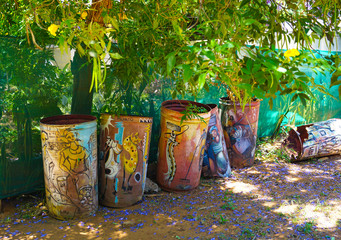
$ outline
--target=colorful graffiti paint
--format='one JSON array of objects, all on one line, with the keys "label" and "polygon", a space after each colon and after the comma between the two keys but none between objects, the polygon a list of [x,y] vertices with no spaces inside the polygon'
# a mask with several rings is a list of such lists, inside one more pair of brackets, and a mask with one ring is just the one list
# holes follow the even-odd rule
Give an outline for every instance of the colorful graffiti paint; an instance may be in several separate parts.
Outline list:
[{"label": "colorful graffiti paint", "polygon": [[[161,136],[159,142],[159,149],[157,169],[157,181],[162,188],[169,191],[184,191],[193,189],[199,185],[207,133],[207,128],[210,114],[209,112],[210,108],[205,105],[189,101],[173,100],[163,102],[161,109]],[[207,112],[198,114],[203,118],[203,121],[196,119],[186,120],[181,123],[182,113],[189,103],[203,107],[207,110]]]},{"label": "colorful graffiti paint", "polygon": [[318,157],[332,155],[341,153],[341,119],[329,119],[329,120],[306,125],[299,126],[295,131],[295,129],[291,129],[287,138],[283,143],[283,145],[287,151],[287,152],[291,154],[292,161],[297,161],[313,157]]},{"label": "colorful graffiti paint", "polygon": [[167,171],[164,175],[165,175],[165,181],[166,181],[168,185],[170,185],[174,178],[176,171],[176,163],[174,155],[174,147],[178,145],[179,143],[176,138],[177,136],[183,134],[187,129],[188,131],[188,127],[187,125],[183,126],[179,126],[175,124],[170,122],[166,122],[167,128],[167,132],[164,134],[167,139],[166,151],[166,155]]},{"label": "colorful graffiti paint", "polygon": [[150,138],[152,123],[152,118],[145,118],[133,116],[113,116],[109,114],[101,114],[101,121],[100,148],[100,200],[101,204],[111,207],[124,207],[132,205],[141,200],[143,195],[147,170],[150,142]]},{"label": "colorful graffiti paint", "polygon": [[239,168],[252,166],[254,162],[254,158],[256,147],[258,121],[260,102],[261,101],[257,100],[247,104],[243,110],[239,103],[234,103],[230,101],[225,98],[221,98],[219,106],[221,110],[221,121],[225,139],[226,145],[228,152],[231,166],[234,167]]},{"label": "colorful graffiti paint", "polygon": [[43,153],[46,196],[47,207],[52,216],[59,219],[69,219],[91,215],[97,210],[98,206],[97,177],[97,146],[96,123],[96,118],[92,116],[80,115],[67,115],[45,118],[41,120],[41,136]]},{"label": "colorful graffiti paint", "polygon": [[220,117],[217,105],[213,104],[208,104],[211,108],[211,115],[208,126],[208,132],[206,142],[205,152],[203,160],[203,164],[202,175],[205,177],[229,177],[231,174],[231,169],[228,154],[226,147],[225,139],[223,133]]}]

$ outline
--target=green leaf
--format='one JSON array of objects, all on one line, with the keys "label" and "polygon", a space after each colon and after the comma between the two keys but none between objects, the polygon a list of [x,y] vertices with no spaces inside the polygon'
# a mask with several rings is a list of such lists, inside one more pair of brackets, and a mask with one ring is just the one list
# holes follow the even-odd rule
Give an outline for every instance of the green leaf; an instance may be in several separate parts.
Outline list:
[{"label": "green leaf", "polygon": [[339,94],[339,98],[341,101],[341,84],[338,89]]},{"label": "green leaf", "polygon": [[255,88],[257,89],[253,89],[253,92],[256,97],[261,99],[265,98],[265,92],[261,89]]},{"label": "green leaf", "polygon": [[249,75],[251,74],[249,70],[245,68],[243,68],[241,69],[244,74]]},{"label": "green leaf", "polygon": [[277,70],[277,65],[272,61],[268,59],[267,60],[263,62],[263,66],[264,65],[271,70]]},{"label": "green leaf", "polygon": [[235,46],[232,42],[228,42],[222,45],[224,48],[234,48]]},{"label": "green leaf", "polygon": [[123,57],[118,53],[109,53],[110,57],[113,59],[122,59]]},{"label": "green leaf", "polygon": [[296,94],[292,97],[291,102],[293,102],[298,98],[298,94]]},{"label": "green leaf", "polygon": [[307,97],[309,101],[310,100],[308,96],[302,93],[300,93],[298,94],[301,101],[305,108],[307,103],[306,104],[306,99]]},{"label": "green leaf", "polygon": [[211,51],[206,51],[204,54],[204,55],[214,62],[216,61],[216,59],[214,53]]},{"label": "green leaf", "polygon": [[[289,94],[293,92],[294,92],[294,90],[290,88],[288,88],[280,92],[280,95],[284,95]],[[296,97],[297,99],[297,96]]]},{"label": "green leaf", "polygon": [[183,65],[184,75],[184,81],[185,83],[189,81],[189,80],[192,76],[193,72],[189,65]]},{"label": "green leaf", "polygon": [[257,21],[254,19],[247,19],[246,21],[245,19],[245,23],[244,21],[245,25],[250,25],[254,23],[255,22]]},{"label": "green leaf", "polygon": [[106,50],[108,52],[110,52],[111,46],[112,44],[110,40],[107,45]]},{"label": "green leaf", "polygon": [[98,55],[96,51],[92,49],[90,50],[89,51],[89,55],[94,58],[97,58],[97,54]]},{"label": "green leaf", "polygon": [[259,71],[261,66],[260,64],[254,64],[253,68],[252,69],[252,73],[255,73]]},{"label": "green leaf", "polygon": [[261,71],[260,71],[255,74],[254,75],[254,76],[256,80],[259,84],[264,84],[266,79],[265,77],[265,73]]},{"label": "green leaf", "polygon": [[158,24],[158,19],[156,18],[154,18],[153,23],[153,29],[156,30],[154,29],[158,28],[159,22]]},{"label": "green leaf", "polygon": [[281,72],[275,71],[273,75],[274,76],[276,81],[279,82],[281,78],[283,75],[283,73]]},{"label": "green leaf", "polygon": [[173,69],[174,68],[176,59],[175,58],[175,52],[171,53],[169,56],[168,54],[167,65],[167,75],[171,75],[170,74]]},{"label": "green leaf", "polygon": [[341,76],[341,71],[338,70],[334,72],[331,78],[331,82],[330,87],[337,85],[339,85],[341,80],[338,80],[339,76]]},{"label": "green leaf", "polygon": [[113,18],[109,18],[111,19],[111,23],[113,27],[117,30],[119,30],[119,27],[117,19]]},{"label": "green leaf", "polygon": [[323,32],[320,26],[316,25],[315,24],[312,28],[312,30],[316,33],[321,37],[323,36]]},{"label": "green leaf", "polygon": [[251,71],[253,62],[249,59],[248,59],[246,63],[246,66],[249,71]]},{"label": "green leaf", "polygon": [[239,88],[244,89],[250,92],[251,90],[251,84],[245,83],[241,83],[237,85]]},{"label": "green leaf", "polygon": [[206,81],[206,73],[203,73],[199,76],[198,81],[198,91],[200,91],[203,87]]}]

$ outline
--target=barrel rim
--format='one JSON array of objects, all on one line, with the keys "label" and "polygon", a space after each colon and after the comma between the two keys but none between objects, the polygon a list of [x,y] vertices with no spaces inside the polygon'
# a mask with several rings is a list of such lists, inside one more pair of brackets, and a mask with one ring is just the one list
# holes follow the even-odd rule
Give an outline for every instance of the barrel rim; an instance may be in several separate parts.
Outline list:
[{"label": "barrel rim", "polygon": [[[234,101],[232,100],[228,97],[222,97],[220,98],[219,99],[219,104],[224,105],[232,105],[239,106],[242,104],[238,101]],[[256,98],[255,99],[245,104],[247,105],[244,106],[255,106],[260,105],[260,102],[264,99],[260,99]]]},{"label": "barrel rim", "polygon": [[153,119],[153,117],[146,116],[132,115],[120,115],[108,113],[102,113],[99,115],[104,116],[106,115],[118,118],[123,117],[138,118],[148,118]]},{"label": "barrel rim", "polygon": [[[282,148],[286,154],[290,156],[292,162],[298,161],[302,160],[303,150],[303,143],[299,132],[294,128],[296,127],[287,126],[291,129],[290,130],[288,133],[288,137],[281,143]],[[296,146],[299,148],[297,150],[292,147],[292,144],[295,144],[295,140],[300,145]],[[288,138],[291,137],[290,139]]]},{"label": "barrel rim", "polygon": [[[40,122],[41,124],[57,126],[60,125],[72,125],[86,123],[92,122],[97,120],[97,118],[95,116],[82,114],[69,114],[67,115],[59,115],[47,117],[40,120]],[[61,120],[62,120],[71,121],[66,123],[61,124],[57,122]],[[83,120],[80,122],[72,122],[72,120]]]},{"label": "barrel rim", "polygon": [[187,106],[188,104],[192,104],[200,107],[204,107],[207,111],[202,113],[197,113],[200,114],[205,114],[210,112],[211,108],[206,104],[201,103],[193,101],[187,100],[180,100],[174,99],[176,100],[167,100],[163,102],[162,101],[161,107],[175,112],[179,112],[180,114],[180,111],[175,110],[171,108],[170,107],[176,104],[179,104],[176,106]]}]

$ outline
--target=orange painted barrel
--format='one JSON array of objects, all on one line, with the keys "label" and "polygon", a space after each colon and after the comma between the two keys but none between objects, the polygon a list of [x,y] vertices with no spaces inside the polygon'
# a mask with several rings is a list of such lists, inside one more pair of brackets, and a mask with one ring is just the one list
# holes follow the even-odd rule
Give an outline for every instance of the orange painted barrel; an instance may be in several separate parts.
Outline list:
[{"label": "orange painted barrel", "polygon": [[97,126],[96,117],[88,115],[64,115],[45,118],[40,121],[41,136],[42,142],[42,151],[44,166],[44,172],[46,196],[46,203],[50,214],[54,217],[62,220],[75,218],[92,215],[98,209],[97,161]]},{"label": "orange painted barrel", "polygon": [[101,205],[112,207],[125,207],[130,206],[142,200],[146,179],[148,161],[152,126],[152,117],[124,116],[116,116],[108,114],[101,114],[101,121],[100,146],[100,193],[99,197]]},{"label": "orange painted barrel", "polygon": [[[164,190],[173,191],[184,191],[194,189],[199,185],[207,133],[208,124],[210,117],[210,108],[206,105],[195,102],[182,100],[170,100],[162,103],[161,110],[161,133],[159,141],[159,153],[157,167],[157,182]],[[201,113],[197,113],[197,117],[184,120],[183,118],[186,108],[191,107],[192,109],[199,108],[204,111]]]},{"label": "orange painted barrel", "polygon": [[221,98],[219,103],[219,107],[221,111],[221,118],[227,149],[228,149],[231,166],[236,168],[249,167],[254,164],[254,159],[256,147],[257,134],[260,102],[258,99],[247,104],[243,110],[240,104],[231,101],[226,98]]}]

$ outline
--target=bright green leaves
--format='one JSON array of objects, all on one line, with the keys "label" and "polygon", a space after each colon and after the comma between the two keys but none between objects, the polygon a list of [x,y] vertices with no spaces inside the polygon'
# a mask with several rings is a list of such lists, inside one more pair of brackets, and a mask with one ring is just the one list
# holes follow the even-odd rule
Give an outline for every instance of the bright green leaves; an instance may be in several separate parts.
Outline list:
[{"label": "bright green leaves", "polygon": [[98,56],[98,55],[96,51],[97,50],[91,49],[89,51],[89,56],[95,58],[99,57]]},{"label": "bright green leaves", "polygon": [[198,79],[198,88],[199,92],[204,86],[206,81],[206,73],[202,73],[202,75],[201,73]]},{"label": "bright green leaves", "polygon": [[186,84],[189,81],[193,74],[194,73],[193,70],[192,70],[190,65],[185,64],[184,66],[183,64],[183,79]]},{"label": "bright green leaves", "polygon": [[113,59],[114,59],[118,60],[124,58],[118,53],[109,53],[110,57]]},{"label": "bright green leaves", "polygon": [[175,53],[176,52],[173,52],[171,53],[166,57],[167,61],[167,75],[169,76],[171,73],[174,67],[176,62]]}]

